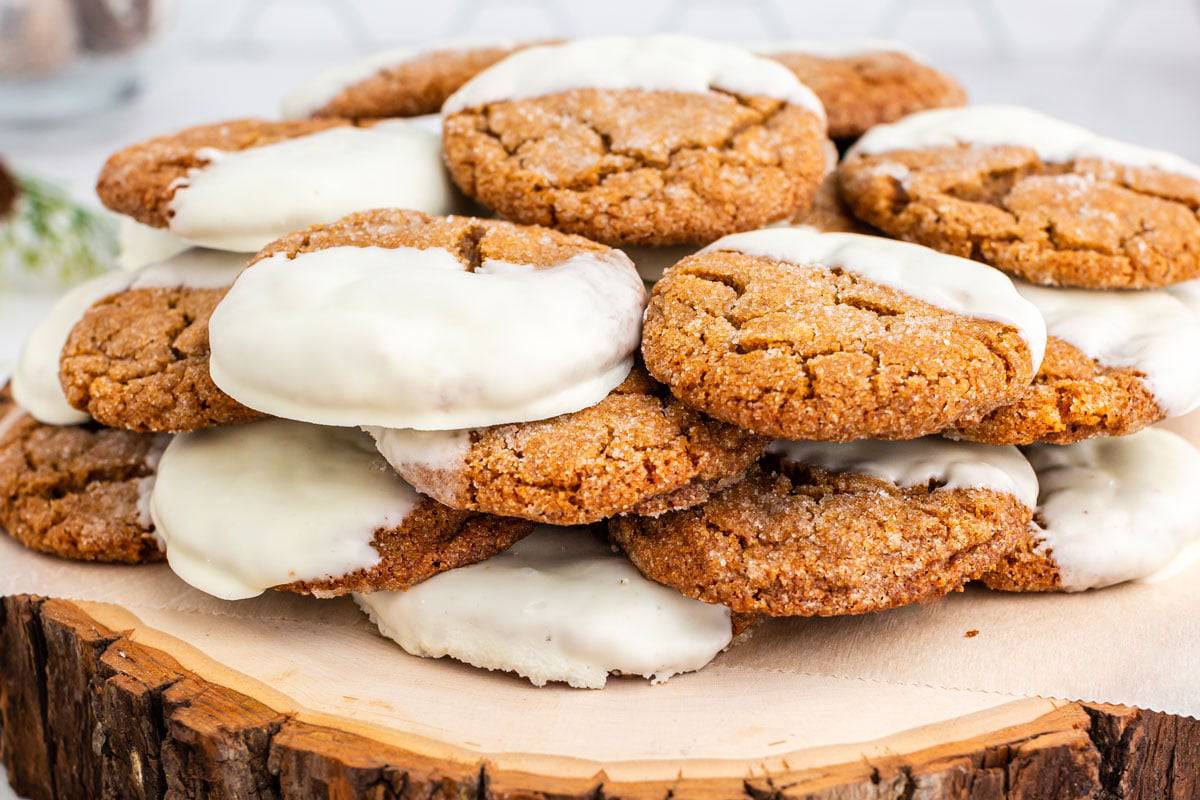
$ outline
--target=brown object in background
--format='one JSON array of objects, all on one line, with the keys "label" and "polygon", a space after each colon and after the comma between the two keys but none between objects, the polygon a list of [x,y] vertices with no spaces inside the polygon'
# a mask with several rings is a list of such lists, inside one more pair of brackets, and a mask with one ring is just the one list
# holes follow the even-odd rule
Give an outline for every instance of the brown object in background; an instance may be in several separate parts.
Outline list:
[{"label": "brown object in background", "polygon": [[144,43],[150,34],[156,22],[156,0],[125,0],[117,4],[111,0],[72,0],[74,4],[81,46],[86,51],[97,53],[119,52],[131,49]]},{"label": "brown object in background", "polygon": [[20,192],[19,186],[15,178],[2,161],[0,161],[0,222],[12,213],[16,205]]}]

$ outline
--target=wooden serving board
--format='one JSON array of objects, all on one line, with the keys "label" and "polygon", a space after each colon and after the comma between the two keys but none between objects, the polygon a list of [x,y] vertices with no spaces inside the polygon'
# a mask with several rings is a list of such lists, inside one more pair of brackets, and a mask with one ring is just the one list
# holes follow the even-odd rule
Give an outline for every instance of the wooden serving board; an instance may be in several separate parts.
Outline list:
[{"label": "wooden serving board", "polygon": [[[1135,709],[853,681],[840,694],[830,682],[800,677],[790,701],[806,716],[806,731],[831,731],[829,742],[812,733],[800,748],[756,756],[736,743],[755,740],[754,720],[712,719],[712,725],[728,727],[731,758],[663,756],[689,733],[668,719],[602,719],[603,708],[564,722],[600,752],[620,745],[618,731],[656,731],[656,759],[563,757],[557,742],[546,742],[544,752],[517,753],[455,741],[381,726],[317,711],[204,654],[220,651],[219,638],[254,636],[254,629],[234,618],[198,628],[160,613],[155,628],[119,606],[13,596],[0,603],[0,744],[13,788],[27,798],[472,798],[814,798],[848,800],[939,798],[1170,798],[1180,800],[1200,797],[1200,721]],[[260,636],[267,657],[287,666],[288,686],[310,686],[309,697],[338,692],[338,676],[324,673],[312,643],[299,634],[291,652]],[[413,683],[413,709],[444,691],[446,709],[484,732],[497,724],[493,707],[457,707],[452,686]],[[520,712],[507,709],[506,723],[520,725]],[[606,692],[567,693],[572,697],[604,698]],[[521,742],[535,741],[538,731],[523,730]],[[622,702],[618,684],[613,705]]]}]

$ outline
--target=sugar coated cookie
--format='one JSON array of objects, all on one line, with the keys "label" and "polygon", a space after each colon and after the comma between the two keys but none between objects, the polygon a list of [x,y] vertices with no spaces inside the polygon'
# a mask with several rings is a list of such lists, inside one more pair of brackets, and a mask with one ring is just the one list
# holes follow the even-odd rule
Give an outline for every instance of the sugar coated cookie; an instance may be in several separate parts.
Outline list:
[{"label": "sugar coated cookie", "polygon": [[692,600],[642,577],[627,560],[615,554],[587,529],[542,527],[507,551],[478,564],[444,572],[407,591],[359,594],[354,597],[385,635],[413,655],[436,658],[446,656],[483,668],[517,673],[537,686],[559,681],[578,688],[603,688],[610,673],[644,677],[660,683],[676,674],[701,669],[732,641],[733,627],[729,609]]},{"label": "sugar coated cookie", "polygon": [[892,122],[913,113],[927,109],[965,105],[967,93],[957,81],[927,64],[924,59],[899,42],[877,39],[851,39],[838,41],[781,41],[755,46],[754,50],[785,65],[820,98],[828,116],[828,132],[830,137],[841,142],[852,141],[875,125]]},{"label": "sugar coated cookie", "polygon": [[865,438],[907,439],[942,430],[969,413],[987,412],[1024,394],[1043,357],[1045,325],[1036,308],[1018,294],[1006,276],[980,264],[894,240],[797,228],[776,228],[726,237],[670,269],[653,290],[645,318],[643,353],[649,371],[687,405],[760,434],[799,439],[846,440]]},{"label": "sugar coated cookie", "polygon": [[379,449],[398,472],[419,491],[451,507],[469,509],[563,525],[592,523],[623,512],[658,513],[699,504],[713,492],[739,479],[760,454],[767,440],[684,407],[637,367],[628,378],[595,406],[546,420],[470,430],[436,431],[370,427]]},{"label": "sugar coated cookie", "polygon": [[421,126],[398,120],[357,128],[342,120],[281,121],[239,120],[194,128],[134,145],[112,156],[101,171],[96,192],[107,207],[147,225],[164,229],[193,244],[231,251],[254,252],[275,239],[308,225],[332,222],[351,212],[382,207],[401,207],[437,214],[454,212],[459,204],[442,164],[440,137]]},{"label": "sugar coated cookie", "polygon": [[70,559],[134,564],[161,560],[163,555],[147,512],[146,502],[159,456],[166,445],[167,437],[85,426],[59,426],[40,423],[15,403],[7,387],[0,389],[0,528],[30,549]]},{"label": "sugar coated cookie", "polygon": [[1016,448],[959,443],[929,438],[905,442],[826,443],[778,441],[769,448],[770,456],[744,480],[699,507],[654,518],[621,516],[610,523],[610,534],[644,575],[702,601],[723,604],[738,612],[786,616],[859,614],[938,598],[995,566],[1024,537],[1037,497],[1037,480],[1028,462]]},{"label": "sugar coated cookie", "polygon": [[323,424],[450,430],[541,419],[595,405],[627,377],[637,347],[645,289],[625,254],[580,238],[535,227],[461,217],[438,218],[401,210],[381,210],[347,217],[334,225],[314,227],[282,239],[263,251],[220,303],[210,322],[212,378],[221,389],[247,406],[278,416]]},{"label": "sugar coated cookie", "polygon": [[205,592],[228,600],[253,597],[270,588],[323,595],[382,589],[404,589],[442,571],[488,558],[509,546],[533,529],[528,523],[451,510],[417,494],[391,470],[373,448],[369,436],[355,429],[322,427],[281,420],[266,420],[240,426],[177,435],[162,455],[149,506],[157,531],[166,543],[169,565],[182,579]]},{"label": "sugar coated cookie", "polygon": [[[246,256],[203,250],[189,250],[135,271],[113,271],[96,277],[66,292],[27,337],[12,378],[13,397],[36,420],[56,426],[86,423],[94,412],[105,425],[143,430],[173,430],[169,425],[149,425],[136,417],[155,418],[173,413],[164,407],[174,403],[170,398],[140,393],[164,379],[151,372],[206,374],[206,346],[197,350],[190,345],[197,336],[195,320],[184,303],[177,302],[182,295],[209,297],[224,290],[245,265]],[[109,313],[130,298],[164,298],[159,316],[148,315],[149,307],[143,304],[116,319]],[[148,414],[127,413],[126,402],[138,406],[157,404],[161,411]],[[60,376],[60,360],[69,348],[69,365]]]},{"label": "sugar coated cookie", "polygon": [[808,205],[822,173],[825,120],[819,100],[782,65],[730,45],[680,36],[598,38],[524,49],[478,75],[448,99],[443,109],[446,160],[456,183],[471,197],[512,220],[545,225],[618,245],[665,246],[708,243],[722,235],[787,219]]},{"label": "sugar coated cookie", "polygon": [[1170,565],[1200,538],[1200,492],[1196,492],[1196,479],[1200,472],[1200,452],[1183,438],[1163,430],[1149,429],[1127,437],[1099,439],[1065,446],[1038,445],[1025,450],[1038,475],[1040,491],[1035,521],[1021,545],[999,568],[982,577],[988,587],[1012,591],[1083,591],[1141,579],[1151,579]]},{"label": "sugar coated cookie", "polygon": [[1200,276],[1200,166],[1174,155],[1116,141],[1028,109],[1005,106],[974,106],[966,108],[921,112],[890,125],[877,126],[856,143],[838,169],[842,194],[856,216],[887,233],[950,253],[983,261],[1034,283],[1100,289],[1161,287]]},{"label": "sugar coated cookie", "polygon": [[957,434],[970,440],[999,444],[1027,444],[1039,441],[1064,444],[1101,435],[1120,436],[1135,432],[1160,419],[1184,415],[1200,406],[1200,370],[1184,368],[1200,351],[1200,281],[1189,281],[1165,289],[1124,292],[1047,288],[1016,282],[1016,289],[1042,312],[1050,336],[1045,360],[1029,391],[1015,403],[997,409],[977,419],[960,421]]},{"label": "sugar coated cookie", "polygon": [[[62,345],[56,388],[73,408],[107,426],[145,432],[175,432],[246,421],[261,415],[237,403],[214,386],[209,376],[207,323],[212,310],[245,264],[245,255],[217,251],[193,249],[136,272],[122,272],[112,284],[80,287],[80,293],[99,298],[78,316],[74,298],[59,305],[45,323],[46,345],[27,349],[21,362],[45,374],[53,350],[49,340],[60,341],[60,330],[70,330]],[[52,391],[47,374],[42,381],[49,399]],[[41,342],[40,329],[30,341]]]},{"label": "sugar coated cookie", "polygon": [[419,116],[438,113],[447,98],[476,74],[530,44],[511,41],[473,42],[446,43],[421,50],[398,48],[376,53],[359,61],[329,70],[297,86],[284,97],[282,111],[285,118],[336,117],[353,119]]}]

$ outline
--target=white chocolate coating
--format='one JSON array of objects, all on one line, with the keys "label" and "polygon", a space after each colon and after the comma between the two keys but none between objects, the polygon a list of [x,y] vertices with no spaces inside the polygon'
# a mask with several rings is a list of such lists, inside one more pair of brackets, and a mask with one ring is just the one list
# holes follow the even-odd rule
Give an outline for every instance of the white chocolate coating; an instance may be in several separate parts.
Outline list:
[{"label": "white chocolate coating", "polygon": [[406,478],[414,468],[426,475],[435,474],[439,478],[418,482],[427,484],[421,490],[445,505],[455,505],[457,494],[462,487],[460,478],[471,443],[471,431],[466,429],[454,430],[417,430],[409,428],[387,428],[367,425],[363,430],[372,436],[379,452],[396,471]]},{"label": "white chocolate coating", "polygon": [[149,265],[137,271],[118,270],[102,274],[73,288],[62,296],[27,338],[12,377],[13,398],[40,422],[53,425],[81,424],[89,420],[89,415],[70,406],[59,383],[59,366],[61,354],[72,329],[92,305],[103,298],[130,289],[170,287],[216,288],[231,284],[248,259],[245,255],[190,248],[162,262]]},{"label": "white chocolate coating", "polygon": [[1128,367],[1140,371],[1162,410],[1169,416],[1179,416],[1200,407],[1200,369],[1189,368],[1200,352],[1200,279],[1161,289],[1141,291],[1103,291],[1041,287],[1015,281],[1016,289],[1040,310],[1046,322],[1048,334],[1072,344],[1089,357],[1108,367]]},{"label": "white chocolate coating", "polygon": [[297,119],[309,117],[348,88],[385,70],[395,68],[434,52],[457,51],[481,48],[509,48],[518,44],[512,40],[473,40],[461,39],[419,48],[402,47],[384,50],[347,64],[343,64],[323,72],[296,86],[284,96],[281,110],[285,119]]},{"label": "white chocolate coating", "polygon": [[410,122],[390,121],[367,128],[341,127],[233,153],[207,148],[197,154],[211,162],[190,172],[177,189],[171,203],[170,231],[192,243],[224,250],[254,252],[281,236],[314,224],[330,223],[352,212],[395,206],[439,215],[455,211],[458,200],[442,162],[440,136]]},{"label": "white chocolate coating", "polygon": [[161,457],[149,505],[158,535],[166,542],[169,566],[179,577],[202,591],[227,600],[253,597],[271,587],[297,581],[336,577],[376,565],[380,556],[371,544],[376,531],[400,525],[419,500],[419,495],[382,462],[367,436],[358,430],[321,427],[280,420],[268,420],[176,436]]},{"label": "white chocolate coating", "polygon": [[166,229],[145,225],[125,215],[117,215],[118,250],[117,263],[122,269],[135,270],[147,265],[168,259],[193,246],[179,238]]},{"label": "white chocolate coating", "polygon": [[658,35],[645,37],[599,37],[529,48],[513,55],[476,76],[448,98],[443,107],[443,116],[501,101],[534,98],[582,88],[619,90],[624,89],[702,93],[716,90],[743,95],[763,95],[805,108],[824,119],[824,108],[814,93],[781,64],[734,45],[680,35]]},{"label": "white chocolate coating", "polygon": [[938,109],[913,114],[895,123],[875,126],[856,142],[846,156],[875,154],[899,150],[922,149],[968,144],[984,146],[1006,145],[1027,147],[1035,150],[1044,162],[1064,163],[1083,158],[1101,159],[1129,166],[1152,167],[1200,180],[1200,166],[1179,156],[1104,137],[1081,127],[1024,107],[995,105],[975,105],[962,108]]},{"label": "white chocolate coating", "polygon": [[638,675],[660,682],[676,674],[702,668],[730,643],[732,631],[729,609],[692,600],[643,577],[625,558],[614,553],[585,529],[541,526],[509,550],[481,563],[444,572],[404,592],[381,592],[354,596],[383,633],[413,655],[436,658],[446,655],[484,669],[515,672],[539,686],[557,680],[578,688],[603,688],[610,673]]},{"label": "white chocolate coating", "polygon": [[639,340],[645,289],[632,264],[622,253],[580,254],[545,270],[490,260],[471,273],[444,248],[336,247],[302,254],[289,261],[282,253],[259,262],[245,272],[216,309],[210,321],[211,376],[221,389],[244,404],[276,416],[324,424],[448,430],[542,419],[595,405],[628,375]]},{"label": "white chocolate coating", "polygon": [[1183,438],[1169,432],[1151,428],[1127,437],[1094,439],[1066,446],[1038,445],[1025,449],[1040,481],[1039,515],[1044,525],[1038,532],[1044,537],[1038,549],[1058,565],[1063,590],[1080,591],[1153,576],[1164,569],[1200,537],[1200,493],[1195,485],[1200,472],[1200,452]]},{"label": "white chocolate coating", "polygon": [[752,51],[765,55],[796,53],[831,59],[845,58],[880,53],[900,53],[915,61],[924,63],[926,59],[904,43],[896,40],[882,38],[862,37],[841,39],[775,40],[748,45]]},{"label": "white chocolate coating", "polygon": [[708,246],[701,252],[723,250],[772,258],[800,265],[813,264],[844,269],[871,281],[885,285],[945,310],[971,317],[999,322],[1016,328],[1030,350],[1034,373],[1039,368],[1045,351],[1046,326],[1037,308],[1018,293],[1010,279],[999,271],[975,261],[944,254],[919,245],[880,237],[849,233],[825,233],[810,227],[773,228],[729,235]]},{"label": "white chocolate coating", "polygon": [[835,472],[848,472],[866,475],[903,487],[924,486],[936,481],[940,490],[982,488],[1010,494],[1032,509],[1036,506],[1038,495],[1038,480],[1029,462],[1017,448],[953,441],[936,437],[928,437],[909,441],[881,441],[867,440],[844,443],[777,440],[769,446],[768,451],[795,463],[816,466]]}]

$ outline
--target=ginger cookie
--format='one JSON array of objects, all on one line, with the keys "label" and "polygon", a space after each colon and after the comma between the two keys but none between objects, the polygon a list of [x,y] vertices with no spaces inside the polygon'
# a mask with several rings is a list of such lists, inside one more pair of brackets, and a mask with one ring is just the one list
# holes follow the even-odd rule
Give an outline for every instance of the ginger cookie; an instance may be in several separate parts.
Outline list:
[{"label": "ginger cookie", "polygon": [[626,255],[582,238],[537,227],[463,217],[442,218],[388,208],[349,216],[332,225],[316,226],[281,239],[262,251],[216,308],[209,326],[212,352],[210,367],[216,386],[245,405],[275,416],[323,424],[449,430],[543,419],[596,405],[628,376],[638,344],[646,289]]},{"label": "ginger cookie", "polygon": [[681,36],[657,36],[640,38],[598,38],[524,49],[476,76],[448,99],[443,109],[445,158],[455,181],[467,195],[511,220],[544,225],[616,245],[660,246],[703,245],[731,232],[752,229],[789,218],[810,204],[824,166],[825,120],[819,100],[782,65],[729,45]]},{"label": "ginger cookie", "polygon": [[[14,378],[17,399],[41,420],[63,424],[92,418],[109,427],[145,432],[175,432],[247,421],[262,415],[237,403],[214,386],[209,375],[208,319],[217,303],[245,265],[245,255],[193,249],[139,271],[111,273],[82,286],[64,298],[31,337]],[[75,419],[37,412],[38,407],[56,408],[58,402],[80,416]],[[37,405],[26,400],[36,394],[25,387],[36,387]],[[19,380],[27,373],[33,378]]]},{"label": "ginger cookie", "polygon": [[1185,368],[1200,350],[1200,281],[1190,281],[1164,289],[1124,292],[1045,288],[1017,282],[1016,289],[1042,312],[1049,336],[1046,358],[1027,393],[1016,402],[978,417],[958,421],[955,436],[992,444],[1069,443],[1097,436],[1124,436],[1166,417],[1182,416],[1200,406],[1200,372]]},{"label": "ginger cookie", "polygon": [[950,76],[932,67],[901,43],[885,40],[864,40],[779,42],[755,47],[756,52],[770,57],[785,65],[820,98],[828,117],[828,135],[841,144],[851,143],[875,125],[893,122],[912,113],[935,108],[961,106],[968,100],[962,86]]},{"label": "ginger cookie", "polygon": [[532,531],[532,524],[450,509],[419,495],[390,469],[373,447],[369,436],[355,429],[322,427],[281,420],[265,420],[245,425],[178,435],[163,453],[150,501],[150,512],[165,543],[171,569],[196,588],[227,600],[253,597],[270,588],[324,596],[381,589],[401,590],[441,572],[491,557]]},{"label": "ginger cookie", "polygon": [[444,572],[404,592],[361,593],[354,598],[382,632],[411,654],[431,658],[448,656],[484,669],[514,672],[537,686],[559,681],[577,688],[603,688],[610,673],[644,677],[658,684],[679,673],[701,669],[733,641],[734,626],[729,609],[687,598],[642,576],[626,559],[616,554],[589,529],[538,526],[532,534],[506,551],[480,563]]},{"label": "ginger cookie", "polygon": [[468,509],[559,525],[583,525],[622,513],[657,514],[702,503],[713,493],[738,480],[761,453],[768,440],[685,407],[637,367],[624,382],[593,407],[545,420],[469,430],[435,431],[370,427],[378,448],[402,477],[419,491],[452,508]]},{"label": "ginger cookie", "polygon": [[111,156],[101,171],[96,190],[102,202],[112,210],[197,245],[239,252],[254,252],[279,237],[310,225],[333,222],[351,212],[383,207],[402,207],[441,215],[458,209],[459,201],[442,164],[440,137],[422,126],[399,119],[357,128],[345,120],[329,119],[280,122],[246,119],[195,127],[134,145]]},{"label": "ginger cookie", "polygon": [[139,434],[87,425],[56,426],[40,423],[14,402],[8,386],[0,390],[0,527],[27,548],[69,559],[133,564],[161,560],[163,556],[144,505],[159,457],[168,440],[163,436]]},{"label": "ginger cookie", "polygon": [[726,237],[670,269],[654,287],[646,314],[642,349],[648,371],[686,405],[755,432],[782,438],[844,441],[863,438],[909,439],[943,430],[967,414],[983,413],[1022,397],[1041,361],[1045,342],[1044,322],[1034,306],[1020,296],[1003,274],[977,263],[890,239],[797,228],[777,228]]},{"label": "ginger cookie", "polygon": [[838,169],[842,196],[857,217],[891,235],[930,246],[941,251],[982,261],[1033,283],[1096,289],[1138,289],[1160,287],[1200,277],[1200,166],[1179,157],[1113,140],[1021,107],[977,106],[917,113],[894,124],[874,128],[854,145]]},{"label": "ginger cookie", "polygon": [[767,458],[742,481],[700,506],[655,518],[619,517],[610,522],[610,535],[644,575],[696,599],[725,605],[737,612],[785,616],[824,616],[865,613],[938,598],[994,567],[1024,537],[1037,498],[1037,480],[1028,462],[1016,448],[957,443],[930,437],[906,442],[827,443],[778,441],[770,446]]},{"label": "ginger cookie", "polygon": [[329,70],[299,85],[286,95],[282,109],[285,118],[326,117],[361,119],[420,116],[438,113],[446,99],[475,75],[515,52],[533,44],[508,41],[447,44],[421,50],[398,48],[374,54],[364,59]]},{"label": "ginger cookie", "polygon": [[1024,450],[1037,473],[1040,486],[1037,513],[1021,544],[1001,565],[981,578],[989,588],[1011,591],[1078,591],[1101,588],[1128,581],[1165,577],[1177,566],[1183,567],[1200,534],[1200,496],[1194,483],[1200,472],[1200,452],[1184,439],[1167,431],[1151,428],[1127,437],[1098,439],[1065,446],[1037,445]]}]

